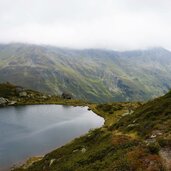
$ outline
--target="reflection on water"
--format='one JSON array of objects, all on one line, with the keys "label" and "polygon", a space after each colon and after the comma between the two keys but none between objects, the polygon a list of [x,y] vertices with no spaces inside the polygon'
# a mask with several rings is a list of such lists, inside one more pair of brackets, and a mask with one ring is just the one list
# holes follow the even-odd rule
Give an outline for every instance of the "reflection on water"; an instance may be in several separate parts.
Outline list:
[{"label": "reflection on water", "polygon": [[31,156],[44,154],[55,148],[60,146],[64,144],[75,137],[79,136],[85,133],[90,129],[95,128],[102,126],[104,122],[103,118],[96,115],[92,112],[88,111],[86,107],[77,107],[57,105],[34,105],[32,106],[20,106],[16,107],[0,108],[0,168],[5,168],[11,166],[16,163]]}]

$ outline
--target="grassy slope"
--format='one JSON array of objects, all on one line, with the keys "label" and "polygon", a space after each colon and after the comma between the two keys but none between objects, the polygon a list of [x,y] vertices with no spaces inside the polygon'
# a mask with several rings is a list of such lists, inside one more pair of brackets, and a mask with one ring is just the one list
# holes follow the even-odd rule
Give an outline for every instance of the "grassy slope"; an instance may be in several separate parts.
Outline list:
[{"label": "grassy slope", "polygon": [[[89,108],[101,116],[105,118],[105,125],[101,128],[89,131],[89,133],[53,151],[41,158],[39,157],[37,162],[32,162],[37,159],[32,159],[25,165],[23,167],[14,169],[16,171],[21,171],[25,170],[30,171],[85,171],[139,171],[143,170],[152,171],[165,170],[164,163],[158,153],[160,149],[170,148],[171,140],[170,133],[171,123],[170,113],[171,115],[171,93],[169,93],[164,96],[144,104],[136,102],[134,103],[126,103],[94,104],[89,104]],[[29,98],[19,98],[15,93],[16,88],[14,85],[6,84],[0,84],[0,96],[8,97],[10,99],[20,99],[18,104],[24,104],[53,103],[58,104],[81,105],[88,105],[84,102],[73,100],[67,101],[55,96],[45,100],[41,98],[42,94],[35,91],[27,90],[28,95],[30,93],[35,96],[32,100]],[[156,134],[155,138],[150,138],[152,134]],[[160,135],[155,132],[157,131],[162,133]],[[135,113],[131,112],[135,110]]]},{"label": "grassy slope", "polygon": [[112,126],[111,125],[111,129],[119,129],[120,131],[127,132],[137,132],[138,135],[142,137],[148,138],[149,137],[155,132],[157,131],[162,133],[165,137],[170,135],[171,129],[171,92],[170,92],[165,95],[149,102],[145,104],[136,110],[132,115],[123,117],[122,118],[121,120]]}]

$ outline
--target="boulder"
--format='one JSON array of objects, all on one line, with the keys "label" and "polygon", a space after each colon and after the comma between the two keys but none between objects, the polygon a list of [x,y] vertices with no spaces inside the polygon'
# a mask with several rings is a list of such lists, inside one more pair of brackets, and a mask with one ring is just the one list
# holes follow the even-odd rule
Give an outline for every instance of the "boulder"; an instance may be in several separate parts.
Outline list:
[{"label": "boulder", "polygon": [[9,102],[9,105],[14,105],[18,102],[16,101],[13,101]]},{"label": "boulder", "polygon": [[21,92],[19,92],[19,96],[22,97],[26,97],[27,96],[27,92],[23,91]]},{"label": "boulder", "polygon": [[85,153],[87,151],[86,148],[82,148],[81,151],[83,153]]},{"label": "boulder", "polygon": [[8,104],[9,100],[2,97],[0,97],[0,106],[6,106]]},{"label": "boulder", "polygon": [[42,97],[43,99],[47,99],[48,97],[44,95]]},{"label": "boulder", "polygon": [[69,93],[62,93],[62,95],[61,95],[63,99],[72,99],[74,97]]},{"label": "boulder", "polygon": [[24,88],[19,86],[16,87],[16,92],[19,93],[25,90],[24,89]]},{"label": "boulder", "polygon": [[55,159],[51,159],[49,165],[50,166],[57,160]]}]

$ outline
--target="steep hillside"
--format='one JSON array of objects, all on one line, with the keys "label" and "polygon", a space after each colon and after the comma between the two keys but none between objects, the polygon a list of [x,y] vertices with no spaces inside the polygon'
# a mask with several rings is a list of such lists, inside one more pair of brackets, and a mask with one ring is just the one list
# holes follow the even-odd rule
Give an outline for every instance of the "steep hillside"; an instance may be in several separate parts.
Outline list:
[{"label": "steep hillside", "polygon": [[145,100],[164,94],[171,86],[171,52],[161,48],[157,48],[139,51],[120,52],[105,50],[90,49],[88,50],[77,50],[53,47],[51,46],[41,46],[25,44],[11,44],[3,45],[0,45],[0,81],[4,82],[8,81],[18,85],[44,92],[54,94],[60,94],[63,92],[70,92],[78,99],[84,99],[95,102],[120,101],[126,101]]},{"label": "steep hillside", "polygon": [[90,108],[97,113],[105,118],[105,124],[101,129],[92,130],[86,135],[76,139],[64,146],[49,153],[37,162],[32,162],[14,170],[19,171],[41,171],[45,170],[54,171],[67,171],[65,170],[74,171],[97,171],[95,170],[104,171],[137,171],[141,170],[152,171],[171,171],[171,92],[162,97],[156,99],[145,104],[137,103],[115,103],[95,105],[95,104],[90,105]]},{"label": "steep hillside", "polygon": [[150,138],[167,137],[171,139],[171,92],[170,92],[165,95],[161,97],[154,100],[150,101],[137,109],[133,114],[123,117],[115,124],[110,128],[115,129],[119,129],[119,130],[127,133],[130,132],[136,132],[138,135],[147,139]]}]

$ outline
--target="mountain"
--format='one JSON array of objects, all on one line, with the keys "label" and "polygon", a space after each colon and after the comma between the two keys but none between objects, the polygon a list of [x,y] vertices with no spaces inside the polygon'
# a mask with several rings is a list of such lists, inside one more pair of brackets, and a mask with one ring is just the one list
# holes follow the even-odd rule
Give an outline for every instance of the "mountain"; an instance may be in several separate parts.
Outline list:
[{"label": "mountain", "polygon": [[162,95],[170,89],[171,85],[171,52],[162,48],[155,48],[143,50],[119,52],[115,51],[98,49],[92,49],[78,50],[41,45],[23,44],[0,44],[0,82],[9,82],[28,88],[51,94],[62,94],[62,92],[67,92],[72,93],[75,98],[87,100],[94,102],[123,101],[137,101],[150,99]]}]

